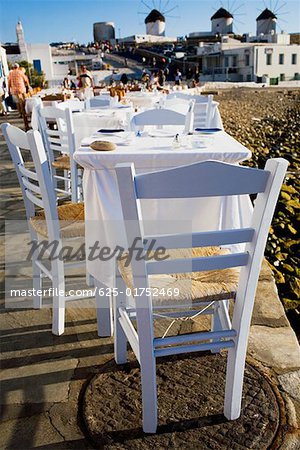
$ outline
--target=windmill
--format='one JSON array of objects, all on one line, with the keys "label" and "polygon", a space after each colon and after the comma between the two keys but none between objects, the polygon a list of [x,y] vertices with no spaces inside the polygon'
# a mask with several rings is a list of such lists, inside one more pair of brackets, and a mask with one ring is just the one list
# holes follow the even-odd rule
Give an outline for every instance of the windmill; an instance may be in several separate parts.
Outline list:
[{"label": "windmill", "polygon": [[152,0],[151,2],[148,0],[141,0],[139,9],[144,9],[138,11],[138,16],[145,16],[144,22],[146,26],[146,34],[157,36],[165,36],[165,29],[166,17],[171,18],[179,18],[178,11],[179,8],[178,5],[172,5],[172,0]]},{"label": "windmill", "polygon": [[238,19],[239,16],[243,16],[246,14],[240,11],[244,7],[244,3],[240,4],[237,4],[237,0],[233,0],[231,3],[230,0],[226,1],[220,0],[219,3],[219,8],[214,8],[215,12],[211,18],[211,29],[212,33],[223,35],[234,33],[240,34],[240,31],[235,23],[243,24],[243,22]]},{"label": "windmill", "polygon": [[263,34],[266,35],[276,33],[276,27],[277,25],[282,32],[282,29],[278,22],[282,22],[287,23],[287,21],[281,18],[282,16],[290,13],[283,11],[283,8],[288,4],[285,2],[280,5],[280,0],[271,0],[268,2],[263,0],[264,8],[263,10],[259,9],[260,13],[256,20],[257,24],[257,28],[256,35],[258,36]]}]

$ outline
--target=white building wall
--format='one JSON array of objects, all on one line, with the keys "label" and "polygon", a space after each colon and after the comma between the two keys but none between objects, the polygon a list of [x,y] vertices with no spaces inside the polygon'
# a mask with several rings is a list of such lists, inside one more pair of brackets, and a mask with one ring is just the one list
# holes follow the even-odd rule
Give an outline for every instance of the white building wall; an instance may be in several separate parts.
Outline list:
[{"label": "white building wall", "polygon": [[164,36],[165,34],[165,22],[158,20],[157,21],[148,23],[146,25],[146,34],[150,35],[159,36]]},{"label": "white building wall", "polygon": [[41,65],[41,70],[44,72],[46,80],[51,80],[53,77],[53,64],[51,52],[51,47],[47,44],[27,44],[28,58],[29,62],[33,64],[33,60],[39,60]]},{"label": "white building wall", "polygon": [[133,44],[150,43],[164,43],[177,42],[177,38],[176,37],[164,36],[155,36],[147,34],[148,35],[135,35],[126,37],[119,40],[119,43],[129,44]]},{"label": "white building wall", "polygon": [[[300,72],[300,45],[292,45],[260,44],[235,42],[231,39],[225,42],[211,46],[203,46],[198,48],[198,55],[202,57],[203,72],[207,80],[220,81],[234,81],[247,82],[260,80],[264,82],[267,79],[279,79],[275,81],[284,81],[289,82],[294,80]],[[270,64],[267,64],[267,54],[271,55]],[[292,61],[292,55],[296,55],[296,60]],[[282,60],[279,55],[284,55]]]},{"label": "white building wall", "polygon": [[[280,78],[280,74],[284,74],[286,82],[294,79],[296,73],[300,74],[300,46],[298,45],[280,46],[282,45],[267,45],[265,46],[259,46],[255,47],[255,66],[254,70],[257,77],[262,77],[265,75],[269,78]],[[279,64],[279,55],[283,53],[284,57],[283,64]],[[271,63],[269,66],[267,63],[267,53],[271,54]],[[292,54],[296,54],[296,64],[292,64]]]},{"label": "white building wall", "polygon": [[[239,81],[248,82],[254,81],[254,48],[249,46],[242,46],[241,48],[227,49],[223,51],[223,65],[224,69],[232,70],[236,70],[236,74],[232,73],[233,74],[227,73],[229,81],[234,79],[238,79]],[[229,64],[226,68],[226,61]]]},{"label": "white building wall", "polygon": [[232,33],[233,29],[233,18],[219,18],[215,19],[212,19],[211,23],[212,31],[213,33],[217,33],[224,34]]},{"label": "white building wall", "polygon": [[54,77],[59,77],[59,76],[63,78],[68,75],[69,68],[74,66],[79,70],[81,64],[85,64],[92,61],[95,57],[95,55],[79,55],[74,53],[75,54],[57,54],[51,58],[53,58],[53,65]]},{"label": "white building wall", "polygon": [[9,73],[9,70],[7,61],[6,50],[2,47],[0,45],[0,61],[4,78],[7,78]]}]

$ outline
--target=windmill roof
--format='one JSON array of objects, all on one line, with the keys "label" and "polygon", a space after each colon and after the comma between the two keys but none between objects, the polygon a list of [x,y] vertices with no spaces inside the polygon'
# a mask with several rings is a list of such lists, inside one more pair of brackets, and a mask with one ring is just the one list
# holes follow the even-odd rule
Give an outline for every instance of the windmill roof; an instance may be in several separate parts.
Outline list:
[{"label": "windmill roof", "polygon": [[277,19],[277,17],[272,11],[267,8],[257,17],[256,21],[262,20],[273,19]]},{"label": "windmill roof", "polygon": [[158,20],[165,22],[165,18],[162,13],[155,9],[153,9],[146,18],[145,20],[145,24],[155,22]]},{"label": "windmill roof", "polygon": [[233,18],[233,15],[225,9],[223,8],[219,8],[216,12],[211,18],[211,20],[215,19],[224,18]]}]

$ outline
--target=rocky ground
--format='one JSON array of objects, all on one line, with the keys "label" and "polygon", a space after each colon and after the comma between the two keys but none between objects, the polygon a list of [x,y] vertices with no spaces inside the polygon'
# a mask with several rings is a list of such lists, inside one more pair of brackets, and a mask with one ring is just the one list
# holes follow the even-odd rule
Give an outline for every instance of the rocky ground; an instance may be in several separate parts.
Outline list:
[{"label": "rocky ground", "polygon": [[227,92],[223,91],[216,98],[220,103],[220,109],[225,129],[253,152],[253,158],[245,164],[262,168],[268,158],[277,157],[284,157],[290,162],[289,171],[282,189],[279,201],[271,229],[266,251],[266,256],[272,268],[276,281],[280,297],[295,329],[300,313],[300,230],[299,225],[300,215],[299,211],[300,207],[299,199],[300,185],[299,173],[300,169],[300,134],[299,130],[300,112],[300,90],[250,89],[234,89]]}]

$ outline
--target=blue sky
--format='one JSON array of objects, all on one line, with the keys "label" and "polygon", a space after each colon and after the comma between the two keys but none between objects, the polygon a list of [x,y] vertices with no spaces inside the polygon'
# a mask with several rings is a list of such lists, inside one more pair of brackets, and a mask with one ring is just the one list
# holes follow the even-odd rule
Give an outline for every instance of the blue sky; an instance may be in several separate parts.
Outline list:
[{"label": "blue sky", "polygon": [[[16,22],[21,19],[24,29],[26,41],[34,43],[49,43],[55,41],[75,40],[79,42],[87,42],[92,40],[92,26],[94,22],[103,21],[114,21],[117,35],[125,36],[145,32],[143,21],[145,16],[138,15],[138,11],[149,11],[140,0],[6,0],[0,0],[0,42],[12,42],[16,41],[15,32]],[[166,33],[171,36],[182,36],[194,31],[210,31],[210,18],[214,11],[221,6],[221,0],[161,0],[162,6],[168,2],[167,10],[177,6],[179,8],[169,14],[180,18],[167,18]],[[234,10],[239,7],[235,14],[244,14],[235,18],[244,23],[236,23],[236,32],[255,32],[255,19],[259,13],[266,5],[270,8],[271,0],[229,0],[230,9]],[[290,32],[300,32],[300,1],[272,0],[272,6],[279,8],[279,24],[281,29]],[[159,7],[159,0],[144,0],[148,5],[152,6],[154,1]],[[228,0],[223,0],[224,7],[228,7]]]}]

